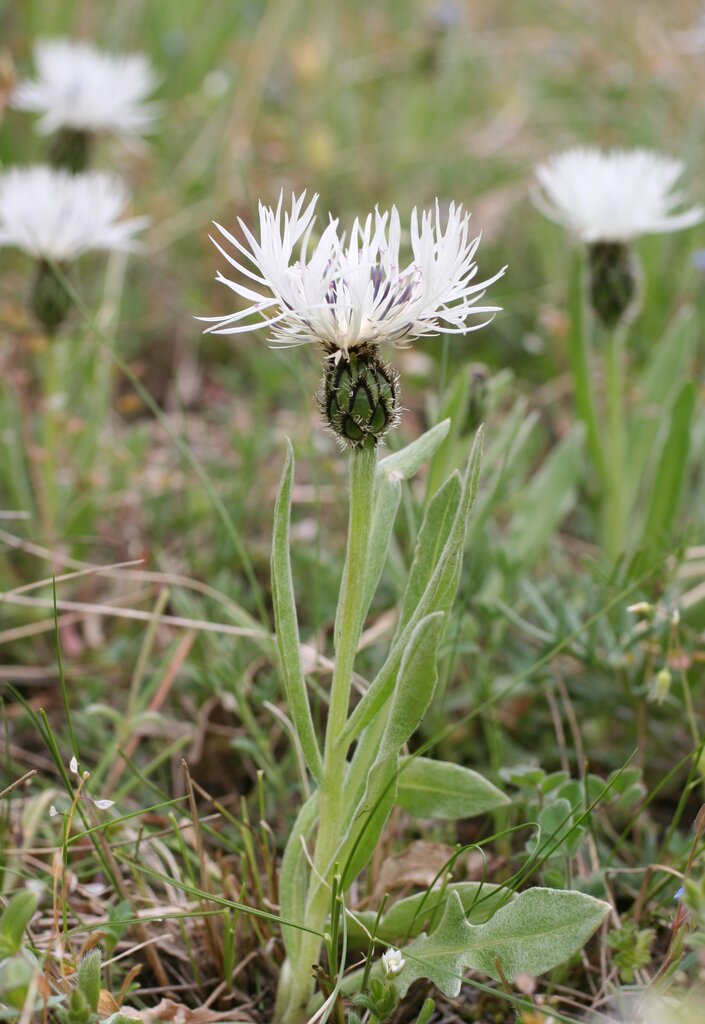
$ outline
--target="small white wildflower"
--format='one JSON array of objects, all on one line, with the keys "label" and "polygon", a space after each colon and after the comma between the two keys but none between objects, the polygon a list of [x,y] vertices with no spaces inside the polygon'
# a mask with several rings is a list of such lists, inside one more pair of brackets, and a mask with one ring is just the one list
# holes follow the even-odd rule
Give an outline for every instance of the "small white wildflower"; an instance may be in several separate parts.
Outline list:
[{"label": "small white wildflower", "polygon": [[400,950],[391,947],[382,954],[382,969],[387,978],[390,979],[398,975],[402,970],[405,964],[405,961]]},{"label": "small white wildflower", "polygon": [[51,804],[48,812],[50,817],[54,817],[58,815],[58,812],[55,806],[56,805]]},{"label": "small white wildflower", "polygon": [[653,605],[646,601],[640,601],[628,606],[626,610],[629,612],[637,614],[646,615],[652,611]]},{"label": "small white wildflower", "polygon": [[676,607],[671,614],[671,625],[676,626],[680,624],[681,619],[680,610]]},{"label": "small white wildflower", "polygon": [[69,765],[69,769],[72,774],[78,774],[78,763],[77,759],[74,754],[71,759]]},{"label": "small white wildflower", "polygon": [[0,175],[0,245],[17,247],[34,257],[62,263],[91,250],[128,250],[136,248],[135,234],[147,225],[148,218],[142,217],[120,220],[128,201],[128,192],[119,180],[107,174],[96,172],[74,174],[44,166],[34,166],[23,168],[13,168]]},{"label": "small white wildflower", "polygon": [[[412,261],[403,267],[400,262],[401,226],[397,209],[371,214],[362,222],[356,219],[348,237],[338,233],[338,220],[331,218],[311,252],[309,244],[315,221],[316,196],[305,206],[305,194],[292,197],[290,212],[284,212],[282,195],[275,209],[259,204],[259,239],[239,220],[246,245],[218,223],[215,227],[237,253],[229,254],[214,237],[212,241],[238,274],[250,280],[247,285],[218,274],[216,278],[249,304],[245,308],[225,316],[199,318],[212,323],[207,332],[234,334],[269,326],[271,342],[282,347],[317,342],[338,359],[352,350],[387,343],[402,347],[421,336],[470,332],[489,322],[500,306],[475,305],[489,286],[503,276],[506,266],[486,281],[475,281],[478,269],[475,259],[481,236],[469,237],[469,213],[451,203],[444,223],[438,203],[432,211],[412,212],[410,234]],[[481,323],[467,324],[470,315],[482,315]],[[253,314],[261,319],[252,324]]]},{"label": "small white wildflower", "polygon": [[98,808],[102,810],[108,809],[114,805],[115,801],[107,799],[98,799],[93,801],[94,805]]},{"label": "small white wildflower", "polygon": [[12,94],[11,103],[15,108],[40,114],[39,131],[45,135],[61,129],[88,132],[108,131],[121,136],[143,135],[152,128],[158,109],[156,104],[144,102],[157,85],[158,77],[145,56],[141,54],[115,55],[100,51],[88,43],[58,38],[41,40],[35,46],[36,79],[21,81]]},{"label": "small white wildflower", "polygon": [[684,193],[675,187],[685,168],[682,162],[644,149],[603,151],[586,147],[578,147],[556,155],[537,168],[536,174],[542,190],[534,194],[535,203],[544,214],[574,232],[583,243],[590,244],[604,242],[626,243],[643,234],[669,232],[693,226],[705,218],[705,209],[699,205],[680,212],[673,211],[684,202]]}]

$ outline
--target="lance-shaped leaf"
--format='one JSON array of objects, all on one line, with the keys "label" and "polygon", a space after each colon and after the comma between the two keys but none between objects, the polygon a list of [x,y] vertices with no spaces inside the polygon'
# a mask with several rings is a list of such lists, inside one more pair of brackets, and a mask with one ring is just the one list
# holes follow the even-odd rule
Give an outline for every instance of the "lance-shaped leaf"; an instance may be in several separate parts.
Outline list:
[{"label": "lance-shaped leaf", "polygon": [[411,478],[434,454],[449,432],[451,423],[450,419],[445,419],[404,448],[387,456],[379,462],[378,475],[393,476],[405,479]]},{"label": "lance-shaped leaf", "polygon": [[437,612],[421,621],[414,632],[401,664],[397,688],[394,694],[379,745],[377,756],[368,776],[362,800],[353,817],[350,836],[345,845],[342,860],[345,865],[342,884],[347,887],[366,865],[377,843],[382,830],[396,799],[399,755],[400,749],[418,727],[431,701],[437,681],[437,652],[445,622],[445,614]]},{"label": "lance-shaped leaf", "polygon": [[394,688],[402,657],[408,646],[414,630],[422,619],[434,612],[446,608],[457,584],[461,566],[468,521],[477,492],[481,459],[483,430],[479,428],[463,480],[459,504],[443,549],[417,605],[404,628],[395,639],[390,652],[378,674],[361,700],[348,719],[341,741],[348,744],[359,735],[384,707]]},{"label": "lance-shaped leaf", "polygon": [[368,554],[368,570],[365,585],[364,609],[368,609],[377,587],[388,553],[391,534],[401,498],[401,485],[403,480],[412,477],[435,452],[448,433],[451,421],[445,420],[401,450],[388,456],[380,461],[377,468],[374,507]]},{"label": "lance-shaped leaf", "polygon": [[419,757],[403,759],[400,766],[397,803],[416,817],[455,820],[471,817],[491,811],[510,802],[509,798],[499,789],[476,771],[457,764]]},{"label": "lance-shaped leaf", "polygon": [[432,499],[427,509],[418,537],[414,556],[404,597],[397,631],[397,635],[403,630],[419,603],[443,551],[454,522],[461,496],[462,488],[460,474],[456,471],[449,478]]},{"label": "lance-shaped leaf", "polygon": [[[279,892],[280,914],[283,920],[299,923],[304,922],[309,872],[306,850],[317,820],[318,810],[318,794],[316,791],[301,808],[289,836],[283,855],[279,877]],[[287,954],[291,960],[295,959],[302,933],[297,928],[283,926],[282,933]]]},{"label": "lance-shaped leaf", "polygon": [[484,924],[474,926],[468,922],[459,894],[453,892],[448,899],[442,921],[430,936],[422,935],[403,949],[406,965],[395,982],[402,997],[416,978],[428,978],[447,995],[454,997],[460,992],[463,976],[466,970],[478,971],[499,981],[502,973],[510,982],[519,974],[540,975],[568,959],[581,949],[611,909],[607,903],[576,891],[533,888],[521,893]]},{"label": "lance-shaped leaf", "polygon": [[289,551],[289,533],[291,498],[294,465],[293,448],[287,439],[287,455],[275,507],[271,563],[272,592],[277,642],[288,706],[307,765],[316,780],[320,781],[322,768],[320,752],[314,729],[301,659],[298,627]]}]

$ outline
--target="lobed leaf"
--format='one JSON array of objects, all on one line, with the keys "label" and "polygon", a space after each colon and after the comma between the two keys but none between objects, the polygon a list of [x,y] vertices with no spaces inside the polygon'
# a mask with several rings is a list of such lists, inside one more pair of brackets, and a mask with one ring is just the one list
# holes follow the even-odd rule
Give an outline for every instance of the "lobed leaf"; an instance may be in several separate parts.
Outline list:
[{"label": "lobed leaf", "polygon": [[519,974],[540,975],[568,959],[581,949],[611,909],[607,903],[579,892],[541,888],[533,888],[523,892],[496,913],[488,922],[478,925],[469,924],[460,897],[455,891],[449,895],[442,921],[430,936],[423,934],[403,949],[406,965],[396,981],[399,993],[402,997],[416,978],[428,978],[448,996],[458,996],[465,970],[478,971],[500,982],[502,973],[510,982]]}]

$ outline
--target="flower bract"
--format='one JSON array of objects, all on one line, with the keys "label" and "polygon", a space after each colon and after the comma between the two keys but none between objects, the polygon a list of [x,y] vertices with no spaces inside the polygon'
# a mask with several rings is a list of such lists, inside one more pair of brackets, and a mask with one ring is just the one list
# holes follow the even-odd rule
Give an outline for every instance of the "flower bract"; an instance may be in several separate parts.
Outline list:
[{"label": "flower bract", "polygon": [[[466,333],[485,325],[500,307],[478,304],[487,287],[504,275],[504,267],[487,280],[478,281],[475,258],[481,237],[470,237],[469,213],[452,203],[445,219],[438,208],[411,215],[410,236],[411,262],[401,264],[402,228],[396,206],[388,212],[376,210],[363,221],[356,220],[347,236],[339,232],[338,220],[331,217],[316,243],[312,243],[317,195],[307,203],[304,195],[292,197],[290,209],[285,212],[281,195],[276,209],[259,204],[259,239],[239,220],[243,240],[216,223],[222,241],[211,239],[239,276],[234,281],[219,273],[216,277],[247,304],[230,315],[202,318],[211,324],[207,331],[224,334],[242,333],[268,326],[272,344],[288,346],[317,342],[338,358],[352,350],[387,343],[403,347],[415,338],[442,333]],[[480,322],[467,322],[470,317],[480,317]],[[232,252],[223,247],[228,242]]]}]

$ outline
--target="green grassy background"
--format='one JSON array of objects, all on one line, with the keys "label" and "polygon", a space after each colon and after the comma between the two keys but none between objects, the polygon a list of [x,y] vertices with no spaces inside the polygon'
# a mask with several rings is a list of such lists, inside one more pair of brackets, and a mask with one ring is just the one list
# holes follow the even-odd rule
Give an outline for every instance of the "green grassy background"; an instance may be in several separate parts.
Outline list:
[{"label": "green grassy background", "polygon": [[[455,404],[458,435],[435,472],[461,464],[470,434],[482,417],[488,422],[487,499],[471,539],[459,604],[446,642],[440,691],[424,738],[488,699],[492,709],[445,739],[436,753],[500,776],[500,769],[530,761],[581,773],[584,756],[602,777],[635,755],[652,792],[699,740],[702,677],[701,602],[692,602],[674,650],[667,620],[642,637],[624,606],[639,597],[672,605],[703,578],[697,551],[679,577],[685,548],[702,543],[702,394],[677,527],[666,540],[660,569],[637,585],[603,556],[596,524],[594,483],[584,457],[567,448],[574,420],[567,352],[571,241],[537,212],[529,199],[535,163],[567,145],[648,146],[684,159],[692,199],[703,201],[705,61],[689,48],[699,4],[627,1],[616,5],[533,0],[518,4],[251,1],[0,2],[0,38],[5,64],[26,75],[35,38],[59,34],[92,39],[109,50],[144,50],[161,74],[162,117],[147,144],[130,147],[105,140],[95,159],[131,182],[134,213],[151,215],[145,251],[129,260],[82,260],[74,278],[88,316],[74,312],[63,342],[67,407],[59,418],[57,521],[50,530],[32,511],[31,464],[42,459],[21,446],[12,381],[24,373],[30,410],[42,408],[37,384],[48,349],[25,310],[31,271],[25,256],[0,252],[0,354],[8,385],[2,393],[3,471],[0,509],[30,509],[30,518],[3,522],[0,589],[10,590],[64,569],[142,558],[150,579],[133,571],[60,583],[58,597],[91,605],[113,603],[231,626],[243,620],[227,601],[263,620],[269,614],[269,532],[285,434],[293,437],[299,461],[294,499],[294,569],[305,641],[328,655],[346,519],[345,462],[316,417],[317,355],[312,349],[273,353],[262,334],[204,338],[194,316],[231,312],[230,294],[212,280],[223,261],[208,241],[209,222],[253,221],[258,199],[274,203],[281,189],[319,191],[321,209],[349,221],[377,205],[397,204],[404,220],[413,206],[457,200],[472,210],[483,277],[508,262],[508,274],[491,291],[503,310],[488,329],[462,338],[428,340],[392,358],[402,374],[404,421],[389,446],[411,439]],[[187,755],[194,776],[235,813],[264,772],[266,814],[282,835],[295,776],[286,735],[264,704],[282,701],[275,672],[255,644],[239,638],[59,608],[66,687],[81,759],[125,810],[184,793],[178,758]],[[638,242],[646,283],[643,311],[630,336],[629,371],[634,404],[639,372],[678,317],[690,308],[693,348],[682,372],[701,379],[704,279],[691,260],[705,242],[703,226]],[[0,668],[34,709],[44,707],[66,762],[72,744],[57,675],[49,586],[43,608],[3,604]],[[649,864],[660,851],[682,867],[698,790],[680,807],[685,769],[657,793],[630,840],[625,865]],[[4,709],[7,778],[39,766],[38,790],[52,786],[52,768],[35,724],[10,695]],[[399,595],[425,497],[424,480],[409,490],[372,623],[377,624]],[[0,129],[2,167],[41,160],[46,146],[28,116],[8,109]],[[113,402],[98,415],[87,406],[86,377],[98,367],[113,378]],[[654,672],[678,653],[675,685],[664,706],[647,701]],[[6,887],[38,868],[5,861]],[[520,797],[502,825],[524,820],[533,806]],[[362,670],[380,664],[380,646],[372,641],[361,659]],[[170,426],[156,420],[133,378],[152,395]],[[203,473],[228,512],[229,528],[215,510]],[[663,924],[669,899],[656,890],[653,914]],[[133,732],[140,737],[126,764],[119,758]],[[128,364],[132,380],[111,362],[110,349]],[[558,643],[564,655],[532,668]],[[325,671],[312,677],[325,701]],[[239,840],[213,839],[240,855]],[[93,315],[104,325],[102,341],[90,324]],[[516,851],[504,840],[499,854],[510,859]],[[609,837],[625,823],[601,823]],[[521,675],[510,696],[497,694]],[[193,453],[185,459],[172,434]]]}]

